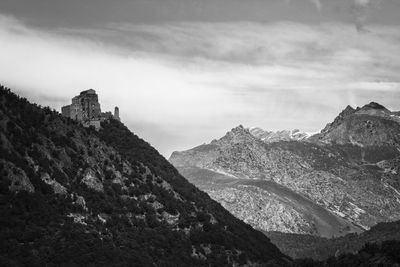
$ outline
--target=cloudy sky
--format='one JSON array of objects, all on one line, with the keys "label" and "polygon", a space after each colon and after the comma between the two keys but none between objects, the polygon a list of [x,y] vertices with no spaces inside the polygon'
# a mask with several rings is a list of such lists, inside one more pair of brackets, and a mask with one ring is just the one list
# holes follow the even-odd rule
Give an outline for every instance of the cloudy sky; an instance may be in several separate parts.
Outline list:
[{"label": "cloudy sky", "polygon": [[318,131],[334,118],[346,105],[361,106],[371,101],[376,101],[393,110],[400,110],[400,0],[118,0],[0,0],[0,83],[10,87],[32,101],[58,109],[70,102],[71,97],[88,88],[97,89],[103,110],[112,110],[115,105],[119,105],[122,121],[133,131],[148,141],[167,157],[175,150],[184,150],[222,136],[228,130],[240,124],[247,127],[258,126],[268,130],[297,129],[312,132]]}]

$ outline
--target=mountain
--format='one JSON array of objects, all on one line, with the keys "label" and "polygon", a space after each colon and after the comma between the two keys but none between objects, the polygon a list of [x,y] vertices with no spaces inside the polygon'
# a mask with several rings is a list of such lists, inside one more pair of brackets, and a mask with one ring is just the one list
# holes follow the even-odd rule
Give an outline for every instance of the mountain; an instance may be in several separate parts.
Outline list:
[{"label": "mountain", "polygon": [[220,266],[233,265],[262,266],[271,265],[284,266],[290,264],[290,258],[282,254],[266,236],[237,219],[206,194],[192,185],[165,159],[151,146],[128,130],[122,123],[111,118],[103,122],[98,132],[93,127],[85,128],[79,123],[48,108],[43,108],[19,97],[6,88],[0,86],[0,169],[1,175],[0,198],[0,266],[176,266]]},{"label": "mountain", "polygon": [[400,175],[399,168],[400,152],[399,147],[400,125],[397,121],[394,114],[376,103],[372,103],[360,108],[354,109],[349,106],[343,111],[320,133],[301,141],[280,141],[267,143],[242,126],[235,127],[223,137],[210,143],[180,152],[174,152],[169,160],[186,178],[219,202],[233,214],[256,228],[266,232],[275,231],[298,234],[305,234],[323,237],[338,237],[354,232],[362,232],[380,222],[400,220]]},{"label": "mountain", "polygon": [[275,131],[277,132],[269,131],[265,131],[260,128],[256,127],[254,128],[250,128],[249,130],[252,135],[259,139],[267,143],[270,143],[280,141],[289,141],[294,140],[301,141],[306,140],[309,136],[310,138],[310,134],[301,131],[297,129],[289,131],[290,130]]},{"label": "mountain", "polygon": [[351,232],[362,231],[359,228],[333,214],[314,202],[288,188],[271,181],[242,179],[233,178],[222,174],[194,167],[179,167],[179,171],[192,182],[207,193],[214,199],[219,202],[234,215],[258,229],[265,231],[281,231],[289,233],[297,233],[329,237],[342,235]]},{"label": "mountain", "polygon": [[394,147],[400,150],[400,117],[394,112],[390,111],[378,103],[372,102],[360,108],[355,109],[348,107],[340,113],[333,123],[329,124],[319,133],[310,138],[311,140],[315,142],[319,141],[325,143],[350,144],[361,147],[366,146],[381,146],[385,145]]}]

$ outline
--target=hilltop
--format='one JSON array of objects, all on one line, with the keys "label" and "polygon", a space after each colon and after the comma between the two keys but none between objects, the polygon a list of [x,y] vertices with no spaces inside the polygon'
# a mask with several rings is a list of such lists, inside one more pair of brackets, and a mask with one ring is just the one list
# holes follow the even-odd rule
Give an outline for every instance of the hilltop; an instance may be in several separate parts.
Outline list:
[{"label": "hilltop", "polygon": [[193,186],[166,160],[152,147],[134,134],[119,121],[111,118],[102,122],[98,132],[92,127],[87,127],[48,108],[43,108],[16,95],[6,88],[0,87],[0,162],[1,168],[0,217],[0,265],[15,266],[36,266],[55,265],[152,266],[267,265],[271,264],[288,265],[290,258],[284,255],[262,234],[233,216],[205,193]]}]

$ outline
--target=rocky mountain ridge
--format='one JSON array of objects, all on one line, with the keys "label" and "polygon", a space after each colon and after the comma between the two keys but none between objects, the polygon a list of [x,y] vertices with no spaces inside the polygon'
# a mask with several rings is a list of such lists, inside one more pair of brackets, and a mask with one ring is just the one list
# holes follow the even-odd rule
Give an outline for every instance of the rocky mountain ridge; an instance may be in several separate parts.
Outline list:
[{"label": "rocky mountain ridge", "polygon": [[[354,109],[349,106],[331,123],[320,133],[301,141],[282,141],[266,143],[241,126],[234,128],[219,140],[182,152],[174,152],[169,159],[193,183],[208,193],[236,216],[248,222],[256,228],[261,230],[308,234],[328,237],[344,235],[350,232],[358,232],[369,228],[379,222],[400,220],[400,198],[399,175],[397,163],[400,158],[400,151],[397,146],[399,139],[400,125],[393,117],[394,113],[375,103],[371,103],[361,108]],[[272,185],[239,185],[243,179],[267,181],[284,187],[295,194],[304,197],[336,218],[334,225],[330,225],[319,218],[311,218],[292,197],[288,203],[287,190],[280,198],[270,193]],[[259,194],[257,205],[249,197]],[[223,182],[230,179],[237,181]],[[317,225],[325,225],[318,229]],[[266,219],[271,223],[265,224]]]}]

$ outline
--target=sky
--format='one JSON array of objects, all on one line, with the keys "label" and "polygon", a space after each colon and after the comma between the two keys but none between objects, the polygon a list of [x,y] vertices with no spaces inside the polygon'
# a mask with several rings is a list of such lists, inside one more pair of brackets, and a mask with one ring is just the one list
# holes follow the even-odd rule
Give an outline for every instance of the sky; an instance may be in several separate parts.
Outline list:
[{"label": "sky", "polygon": [[400,110],[400,0],[135,0],[71,0],[67,1],[45,0],[0,0],[0,83],[32,101],[59,110],[81,91],[93,88],[97,91],[103,112],[119,106],[121,119],[132,131],[149,142],[167,158],[173,151],[188,149],[222,136],[232,128],[240,124],[246,127],[260,127],[267,130],[298,129],[309,132],[318,132],[349,104],[356,108],[375,100],[392,110]]}]

